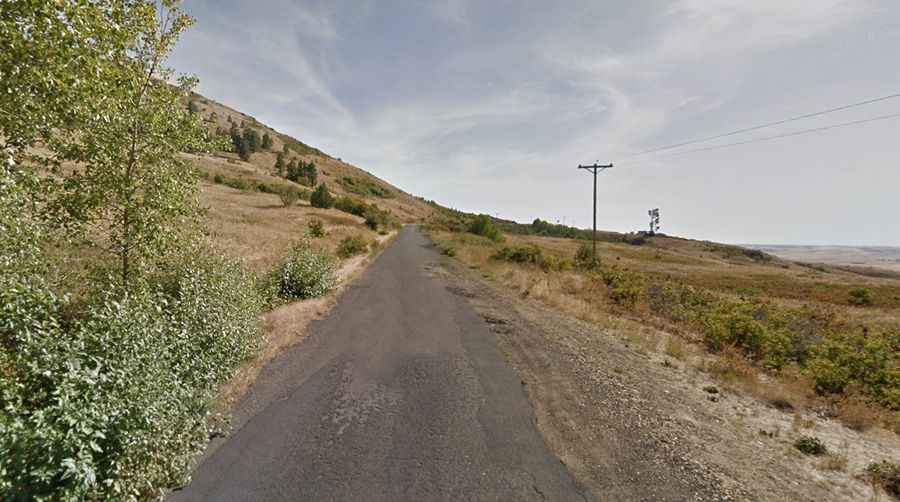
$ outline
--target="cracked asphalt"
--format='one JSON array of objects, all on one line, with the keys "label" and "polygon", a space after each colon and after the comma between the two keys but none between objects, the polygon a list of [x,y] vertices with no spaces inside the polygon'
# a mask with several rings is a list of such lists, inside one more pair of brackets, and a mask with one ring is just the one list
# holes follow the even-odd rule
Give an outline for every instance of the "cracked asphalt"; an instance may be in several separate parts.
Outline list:
[{"label": "cracked asphalt", "polygon": [[499,500],[594,500],[593,496],[576,482],[564,464],[551,453],[535,424],[535,416],[518,375],[506,362],[489,327],[464,296],[451,292],[445,279],[429,271],[441,257],[415,227],[407,226],[359,279],[350,286],[327,317],[313,324],[307,340],[282,352],[264,370],[236,412],[237,429],[217,444],[198,466],[189,485],[171,494],[171,500],[251,501],[256,500],[364,501]]}]

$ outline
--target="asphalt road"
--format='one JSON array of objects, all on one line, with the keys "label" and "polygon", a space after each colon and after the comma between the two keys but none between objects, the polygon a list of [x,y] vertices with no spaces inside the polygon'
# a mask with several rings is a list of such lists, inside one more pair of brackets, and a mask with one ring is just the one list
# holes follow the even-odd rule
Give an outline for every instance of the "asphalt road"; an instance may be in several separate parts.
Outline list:
[{"label": "asphalt road", "polygon": [[245,415],[241,425],[196,468],[191,485],[172,494],[172,500],[428,501],[433,500],[592,500],[575,482],[563,464],[550,452],[535,425],[535,417],[516,372],[506,364],[487,325],[462,296],[451,293],[443,281],[428,271],[441,258],[415,227],[406,227],[382,254],[345,293],[326,319],[312,324],[310,338],[280,354],[262,373],[237,413]]}]

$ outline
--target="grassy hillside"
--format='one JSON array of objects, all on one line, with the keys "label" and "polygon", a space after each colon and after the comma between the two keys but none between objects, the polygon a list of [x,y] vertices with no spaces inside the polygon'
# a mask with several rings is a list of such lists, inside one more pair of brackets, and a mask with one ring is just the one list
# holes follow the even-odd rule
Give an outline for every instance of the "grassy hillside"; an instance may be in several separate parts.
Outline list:
[{"label": "grassy hillside", "polygon": [[[229,185],[245,191],[269,191],[268,187],[290,186],[310,191],[312,187],[299,185],[285,179],[277,173],[274,166],[279,152],[283,152],[285,163],[295,160],[314,163],[318,172],[318,183],[324,182],[332,193],[338,197],[349,196],[389,211],[395,220],[402,223],[421,221],[429,217],[435,209],[423,201],[359,168],[327,155],[319,150],[259,122],[253,117],[194,93],[190,104],[204,119],[212,130],[217,130],[224,137],[232,125],[255,129],[260,136],[267,133],[272,139],[272,145],[269,149],[251,154],[248,161],[242,161],[236,152],[224,151],[198,155],[186,154],[201,171],[206,179],[204,192],[208,192],[212,184]],[[272,194],[262,199],[272,202],[272,206],[280,204],[277,195]]]}]

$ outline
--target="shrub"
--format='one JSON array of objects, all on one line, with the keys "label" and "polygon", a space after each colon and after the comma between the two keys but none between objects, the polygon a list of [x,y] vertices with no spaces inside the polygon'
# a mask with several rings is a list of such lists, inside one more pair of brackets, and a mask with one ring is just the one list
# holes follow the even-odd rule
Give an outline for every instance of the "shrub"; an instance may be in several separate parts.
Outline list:
[{"label": "shrub", "polygon": [[251,189],[250,183],[245,180],[237,178],[225,178],[224,183],[225,185],[238,190],[242,190],[246,191]]},{"label": "shrub", "polygon": [[326,236],[326,232],[322,221],[318,219],[311,219],[308,224],[309,232],[310,237],[317,238],[321,238]]},{"label": "shrub", "polygon": [[638,274],[629,272],[615,267],[601,270],[601,278],[608,288],[610,298],[616,303],[624,307],[633,308],[639,301],[643,293],[643,278]]},{"label": "shrub", "polygon": [[492,219],[487,214],[482,214],[474,217],[470,222],[468,226],[468,231],[476,235],[480,235],[488,238],[496,242],[501,242],[503,237],[499,229],[496,228]]},{"label": "shrub", "polygon": [[536,246],[519,246],[515,247],[504,247],[497,252],[491,257],[494,259],[523,264],[532,264],[537,265],[541,263],[544,257],[541,249]]},{"label": "shrub", "polygon": [[389,198],[394,197],[392,193],[383,187],[369,180],[345,176],[337,180],[348,192],[363,196],[373,196],[381,198]]},{"label": "shrub", "polygon": [[762,344],[767,335],[766,327],[759,321],[742,311],[732,311],[724,314],[714,314],[706,318],[706,323],[704,333],[704,340],[709,348],[716,351],[723,349],[726,345],[734,345],[742,349],[751,356],[760,354]]},{"label": "shrub", "polygon": [[306,299],[322,296],[333,288],[337,284],[336,264],[332,255],[323,250],[315,249],[305,242],[300,242],[292,248],[287,259],[279,269],[279,296],[286,299]]},{"label": "shrub", "polygon": [[224,184],[224,177],[220,174],[215,174],[213,178],[213,182],[217,184]]},{"label": "shrub", "polygon": [[369,205],[364,212],[363,216],[365,220],[365,223],[371,230],[376,231],[381,227],[388,227],[391,223],[390,211],[382,210],[373,205]]},{"label": "shrub", "polygon": [[896,370],[900,361],[900,331],[865,329],[857,329],[835,333],[814,348],[807,369],[814,381],[816,389],[819,393],[841,393],[851,386],[857,387],[867,395],[892,410],[900,410],[900,375]]},{"label": "shrub", "polygon": [[192,457],[208,439],[207,405],[218,387],[257,346],[260,302],[241,265],[215,256],[207,259],[202,252],[175,264],[167,277],[132,283],[127,293],[115,287],[100,293],[74,316],[67,299],[55,296],[39,277],[4,275],[0,289],[3,378],[0,383],[4,412],[0,418],[0,490],[4,499],[146,499],[163,497],[165,487],[183,482]]},{"label": "shrub", "polygon": [[291,187],[284,187],[277,191],[278,196],[284,207],[289,207],[295,204],[299,200],[300,196],[299,192],[295,189]]},{"label": "shrub", "polygon": [[887,493],[896,498],[900,498],[900,465],[891,461],[886,460],[879,462],[873,462],[868,465],[865,470],[865,477],[876,486],[880,486]]},{"label": "shrub", "polygon": [[364,253],[368,246],[368,244],[365,239],[357,235],[345,237],[339,244],[337,250],[337,255],[342,258],[348,258],[355,255]]},{"label": "shrub", "polygon": [[574,259],[576,265],[581,268],[591,268],[595,263],[592,244],[586,243],[582,243],[576,252]]},{"label": "shrub", "polygon": [[855,288],[849,291],[849,302],[854,305],[863,306],[867,306],[872,304],[873,300],[871,291],[865,288]]},{"label": "shrub", "polygon": [[798,438],[793,444],[796,449],[807,455],[822,455],[827,453],[827,449],[823,442],[814,436],[807,436],[805,435]]},{"label": "shrub", "polygon": [[368,205],[364,202],[360,200],[345,196],[337,200],[334,206],[338,210],[361,217],[364,217]]},{"label": "shrub", "polygon": [[313,207],[328,209],[334,207],[334,200],[325,183],[321,183],[313,192],[310,199],[310,202]]}]

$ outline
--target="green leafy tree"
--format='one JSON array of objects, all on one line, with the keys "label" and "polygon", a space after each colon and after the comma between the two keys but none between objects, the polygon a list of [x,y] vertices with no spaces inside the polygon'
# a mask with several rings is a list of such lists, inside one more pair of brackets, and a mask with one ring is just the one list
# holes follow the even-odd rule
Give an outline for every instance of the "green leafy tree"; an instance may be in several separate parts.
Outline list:
[{"label": "green leafy tree", "polygon": [[133,27],[117,28],[108,18],[120,20],[125,16],[125,7],[116,2],[105,1],[89,2],[67,2],[13,1],[0,3],[0,134],[0,154],[7,161],[20,165],[25,160],[52,167],[59,166],[60,160],[55,152],[45,156],[27,149],[37,141],[48,142],[61,132],[71,128],[95,111],[97,98],[115,88],[109,80],[114,69],[107,54],[120,55],[130,47],[135,37]]},{"label": "green leafy tree", "polygon": [[468,231],[474,234],[483,236],[497,242],[502,241],[503,237],[501,232],[494,224],[493,220],[487,214],[482,214],[474,217],[469,224]]},{"label": "green leafy tree", "polygon": [[272,139],[268,133],[269,132],[267,132],[263,134],[261,144],[262,149],[267,151],[271,149],[273,145],[273,143]]},{"label": "green leafy tree", "polygon": [[[186,222],[198,215],[197,175],[191,164],[179,157],[179,152],[209,149],[213,144],[199,114],[192,114],[182,105],[196,83],[196,79],[184,76],[176,78],[174,71],[165,66],[165,61],[181,33],[194,22],[174,1],[155,2],[149,1],[119,2],[99,2],[107,11],[108,31],[121,38],[108,52],[98,55],[97,74],[91,82],[92,95],[65,126],[46,136],[46,144],[57,160],[71,162],[76,168],[61,172],[48,207],[58,225],[117,257],[122,283],[127,286],[131,276],[145,258],[163,254],[177,239]],[[178,86],[168,83],[177,80]]]},{"label": "green leafy tree", "polygon": [[334,199],[324,182],[322,183],[312,192],[310,199],[310,204],[314,207],[327,209],[334,206]]}]

